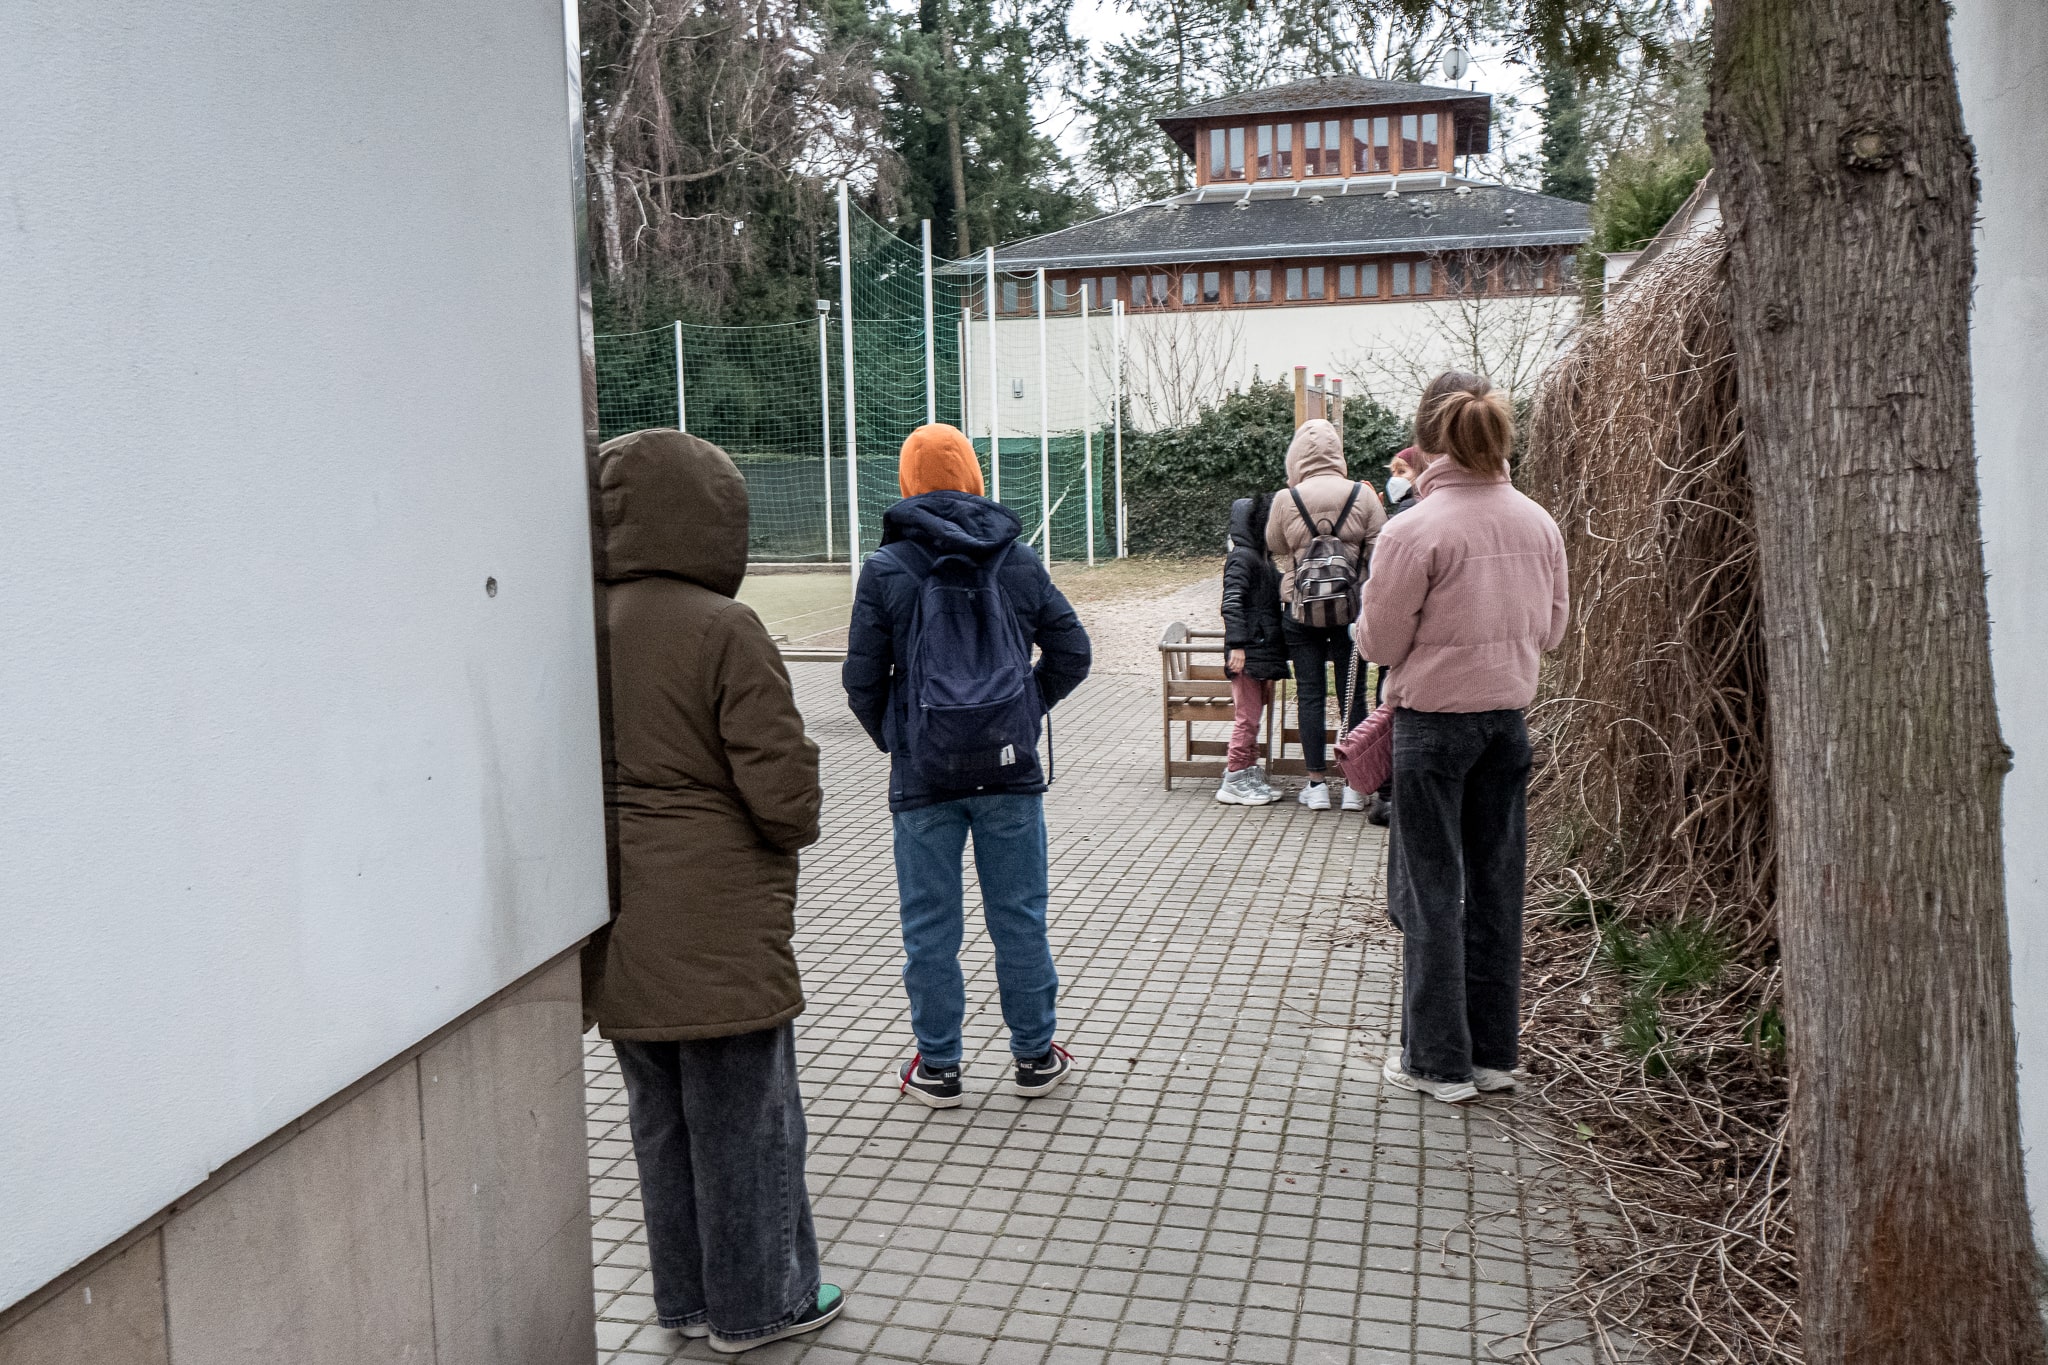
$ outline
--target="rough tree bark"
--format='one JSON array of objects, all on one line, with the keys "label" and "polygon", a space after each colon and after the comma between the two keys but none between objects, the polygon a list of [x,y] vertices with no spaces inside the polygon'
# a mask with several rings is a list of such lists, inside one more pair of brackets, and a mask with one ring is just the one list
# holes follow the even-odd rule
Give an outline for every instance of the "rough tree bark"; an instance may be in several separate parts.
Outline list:
[{"label": "rough tree bark", "polygon": [[950,36],[950,19],[942,20],[941,51],[949,82],[945,122],[955,229],[955,258],[963,260],[972,254],[971,234],[968,218],[968,197],[965,179],[964,157],[957,89],[950,86],[958,77]]},{"label": "rough tree bark", "polygon": [[2019,1144],[2010,976],[2001,869],[2000,788],[2008,763],[1995,718],[1972,440],[1967,330],[1975,185],[1940,0],[1716,0],[1710,127],[1730,235],[1730,295],[1762,560],[1774,747],[1773,756],[1806,1358],[1827,1365],[2040,1362],[2048,1355],[2032,1292],[2033,1255]]}]

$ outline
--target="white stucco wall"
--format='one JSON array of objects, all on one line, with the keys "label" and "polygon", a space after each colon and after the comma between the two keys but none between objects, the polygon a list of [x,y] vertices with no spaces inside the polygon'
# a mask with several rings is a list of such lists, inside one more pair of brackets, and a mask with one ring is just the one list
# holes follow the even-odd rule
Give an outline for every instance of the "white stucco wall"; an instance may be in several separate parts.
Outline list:
[{"label": "white stucco wall", "polygon": [[[1578,316],[1575,297],[1551,296],[1476,301],[1387,302],[1130,314],[1124,321],[1125,368],[1133,423],[1143,429],[1190,418],[1194,398],[1213,399],[1257,379],[1290,382],[1296,364],[1344,382],[1347,395],[1374,397],[1405,416],[1429,375],[1454,365],[1472,365],[1476,355],[1487,370],[1519,369],[1531,380],[1555,347],[1550,343]],[[1046,319],[1046,415],[1052,432],[1075,430],[1092,410],[1098,423],[1109,422],[1114,342],[1109,318],[1091,316],[1085,351],[1079,317],[1070,315]],[[1036,318],[999,318],[995,327],[999,429],[1006,435],[1036,435],[1040,428],[1039,333]],[[987,320],[969,323],[967,346],[967,429],[977,437],[986,434],[989,388]],[[1090,357],[1090,389],[1082,384],[1082,356]]]},{"label": "white stucco wall", "polygon": [[605,891],[570,181],[571,153],[563,0],[425,0],[415,5],[115,1],[0,7],[0,556],[0,1307],[14,1301],[199,1183],[212,1169],[574,942],[604,919]]},{"label": "white stucco wall", "polygon": [[2040,227],[2048,218],[2048,177],[2042,167],[2040,131],[2048,121],[2048,7],[2035,0],[1957,0],[1951,31],[1968,129],[1976,146],[1982,189],[1972,336],[1976,437],[1995,670],[2002,734],[2016,757],[2004,791],[2005,856],[2023,1124],[2030,1195],[2038,1235],[2048,1203],[2048,994],[2039,989],[2048,967],[2048,808],[2048,712],[2040,691],[2048,677],[2048,571],[2041,538],[2048,516],[2048,444],[2043,444],[2038,392],[2048,365],[2048,266],[2039,247]]}]

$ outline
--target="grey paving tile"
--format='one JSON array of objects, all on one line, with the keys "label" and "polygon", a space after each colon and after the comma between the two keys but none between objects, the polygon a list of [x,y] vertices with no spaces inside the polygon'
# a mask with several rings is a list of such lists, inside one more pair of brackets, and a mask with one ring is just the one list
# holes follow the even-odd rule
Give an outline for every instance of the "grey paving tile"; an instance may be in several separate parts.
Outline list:
[{"label": "grey paving tile", "polygon": [[[1388,949],[1347,939],[1344,916],[1377,890],[1385,846],[1373,827],[1284,805],[1260,810],[1220,807],[1194,782],[1168,793],[1156,785],[1156,685],[1142,676],[1094,678],[1061,709],[1061,777],[1048,799],[1055,955],[1062,971],[1062,1033],[1084,1064],[1066,1092],[1030,1103],[993,1090],[1008,1064],[1007,1039],[969,877],[965,1043],[969,1104],[937,1115],[902,1104],[885,1078],[909,1049],[881,759],[844,710],[835,668],[797,664],[791,673],[827,778],[824,838],[805,854],[797,947],[810,1005],[797,1030],[812,1144],[809,1176],[828,1278],[849,1287],[848,1313],[821,1334],[749,1352],[749,1363],[956,1362],[960,1365],[1163,1365],[1166,1361],[1367,1362],[1478,1360],[1572,1272],[1568,1245],[1525,1241],[1525,1183],[1545,1172],[1475,1116],[1382,1090],[1377,1062],[1397,1030],[1398,962]],[[600,1358],[644,1362],[713,1358],[654,1328],[642,1211],[616,1058],[594,1038],[586,1060]],[[1565,1365],[1587,1358],[1583,1334],[1562,1323],[1544,1358]]]}]

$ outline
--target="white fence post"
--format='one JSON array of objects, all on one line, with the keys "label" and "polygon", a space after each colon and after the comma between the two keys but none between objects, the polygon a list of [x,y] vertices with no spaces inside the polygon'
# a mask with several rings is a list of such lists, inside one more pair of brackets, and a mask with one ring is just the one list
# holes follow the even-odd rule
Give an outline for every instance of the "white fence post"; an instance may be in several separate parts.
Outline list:
[{"label": "white fence post", "polygon": [[840,248],[842,327],[842,356],[846,439],[849,555],[853,574],[857,578],[860,568],[860,525],[859,521],[854,356],[855,350],[853,314],[851,229],[847,183],[842,180],[838,188],[838,213]]},{"label": "white fence post", "polygon": [[993,247],[988,247],[985,256],[985,296],[989,357],[988,362],[990,407],[988,417],[990,449],[991,496],[997,501],[1001,501],[1001,482],[999,448],[999,369],[997,357],[997,285]]},{"label": "white fence post", "polygon": [[687,432],[683,359],[684,359],[682,331],[682,325],[679,320],[673,323],[673,340],[676,380],[677,430]]},{"label": "white fence post", "polygon": [[1084,280],[1081,287],[1080,303],[1082,400],[1083,410],[1084,499],[1085,561],[1092,568],[1095,562],[1095,529],[1096,517],[1092,454],[1092,380],[1088,296],[1090,285]]},{"label": "white fence post", "polygon": [[834,522],[833,513],[834,489],[831,457],[829,382],[829,351],[827,318],[829,302],[819,298],[816,302],[818,322],[818,349],[821,409],[821,438],[823,455],[825,538],[825,561],[832,560],[834,544]]},{"label": "white fence post", "polygon": [[1123,469],[1122,415],[1124,366],[1123,336],[1124,306],[1120,299],[1113,308],[1114,388],[1113,408],[1115,463],[1115,515],[1116,557],[1126,557],[1126,526]]},{"label": "white fence post", "polygon": [[921,224],[922,245],[924,344],[926,411],[926,425],[936,424],[936,381],[934,296],[931,243],[931,224],[929,219],[922,219]]},{"label": "white fence post", "polygon": [[1048,354],[1047,347],[1047,281],[1044,267],[1038,267],[1034,278],[1037,308],[1038,336],[1038,372],[1040,392],[1041,488],[1041,550],[1048,566],[1051,562],[1049,418]]}]

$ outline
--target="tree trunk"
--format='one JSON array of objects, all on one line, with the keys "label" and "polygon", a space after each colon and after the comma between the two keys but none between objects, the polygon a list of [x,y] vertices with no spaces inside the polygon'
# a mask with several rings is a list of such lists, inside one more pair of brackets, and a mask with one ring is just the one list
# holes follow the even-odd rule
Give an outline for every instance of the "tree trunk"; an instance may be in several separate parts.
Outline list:
[{"label": "tree trunk", "polygon": [[963,260],[972,254],[970,226],[968,220],[968,203],[958,99],[959,73],[955,62],[948,19],[941,22],[941,52],[947,75],[947,101],[945,127],[947,136],[955,234],[955,258]]},{"label": "tree trunk", "polygon": [[599,196],[600,239],[603,253],[603,272],[607,283],[617,283],[624,272],[624,253],[617,182],[618,176],[615,150],[610,141],[607,128],[594,169]]},{"label": "tree trunk", "polygon": [[2008,764],[1994,709],[1971,426],[1968,319],[1975,185],[1940,0],[1716,0],[1710,126],[1730,238],[1730,304],[1757,513],[1770,679],[1781,933],[1786,985],[1805,1350],[1816,1365],[2041,1362],[2048,1357],[2032,1290],[2033,1250],[2022,1174],[2000,838],[2000,786]]}]

